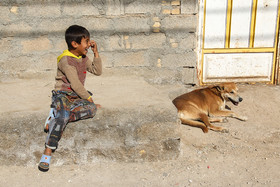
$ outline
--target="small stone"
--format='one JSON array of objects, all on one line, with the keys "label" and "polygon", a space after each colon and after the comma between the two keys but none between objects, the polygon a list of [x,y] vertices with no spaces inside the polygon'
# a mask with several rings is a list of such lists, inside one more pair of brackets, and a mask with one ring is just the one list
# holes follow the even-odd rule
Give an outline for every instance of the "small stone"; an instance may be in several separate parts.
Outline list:
[{"label": "small stone", "polygon": [[17,6],[13,6],[10,10],[10,12],[15,13],[13,14],[18,14],[18,7]]},{"label": "small stone", "polygon": [[165,9],[161,12],[164,14],[171,14],[171,10]]}]

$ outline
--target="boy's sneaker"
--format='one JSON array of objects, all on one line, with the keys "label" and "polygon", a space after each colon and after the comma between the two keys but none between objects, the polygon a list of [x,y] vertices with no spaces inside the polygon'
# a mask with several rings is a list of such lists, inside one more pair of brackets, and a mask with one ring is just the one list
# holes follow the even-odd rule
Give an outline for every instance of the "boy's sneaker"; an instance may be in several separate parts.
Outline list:
[{"label": "boy's sneaker", "polygon": [[53,125],[54,125],[55,121],[55,117],[54,110],[52,107],[49,113],[49,115],[46,120],[44,127],[44,132],[48,133],[49,131],[49,127]]}]

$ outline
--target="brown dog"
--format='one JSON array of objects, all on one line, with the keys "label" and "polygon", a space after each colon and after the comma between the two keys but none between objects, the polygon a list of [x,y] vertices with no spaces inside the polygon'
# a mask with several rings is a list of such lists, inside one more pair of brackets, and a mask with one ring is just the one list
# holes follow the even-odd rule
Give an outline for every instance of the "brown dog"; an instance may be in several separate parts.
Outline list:
[{"label": "brown dog", "polygon": [[231,111],[225,110],[227,106],[225,105],[226,101],[231,101],[235,105],[236,105],[243,100],[237,93],[238,89],[235,83],[225,83],[216,85],[194,90],[190,92],[177,97],[173,100],[173,104],[175,105],[178,110],[178,115],[182,123],[192,126],[198,127],[202,129],[204,133],[208,133],[208,128],[215,131],[219,131],[226,132],[227,130],[221,127],[216,127],[209,122],[225,122],[227,121],[226,117],[231,117],[236,118],[243,121],[247,121],[247,117],[238,115]]}]

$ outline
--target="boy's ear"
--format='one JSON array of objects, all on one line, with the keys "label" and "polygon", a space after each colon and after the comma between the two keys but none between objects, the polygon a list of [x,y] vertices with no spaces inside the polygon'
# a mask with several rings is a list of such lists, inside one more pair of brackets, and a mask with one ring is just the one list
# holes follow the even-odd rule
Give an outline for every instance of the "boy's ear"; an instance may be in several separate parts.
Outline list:
[{"label": "boy's ear", "polygon": [[71,42],[72,47],[76,49],[78,47],[78,43],[74,41]]}]

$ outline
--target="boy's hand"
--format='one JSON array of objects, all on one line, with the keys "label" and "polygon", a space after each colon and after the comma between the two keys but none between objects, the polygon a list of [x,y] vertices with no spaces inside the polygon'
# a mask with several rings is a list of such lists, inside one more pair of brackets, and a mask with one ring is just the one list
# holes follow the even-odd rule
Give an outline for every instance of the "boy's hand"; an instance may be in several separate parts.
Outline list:
[{"label": "boy's hand", "polygon": [[96,42],[93,40],[91,40],[90,43],[91,48],[94,54],[94,56],[98,58],[99,56],[99,55]]},{"label": "boy's hand", "polygon": [[[90,97],[87,99],[88,101],[93,103],[92,97]],[[101,108],[101,105],[99,104],[95,104],[97,108],[97,109]]]},{"label": "boy's hand", "polygon": [[93,101],[92,97],[91,97],[87,99],[89,102],[93,102]]},{"label": "boy's hand", "polygon": [[100,104],[96,104],[97,109],[101,108],[102,106]]}]

